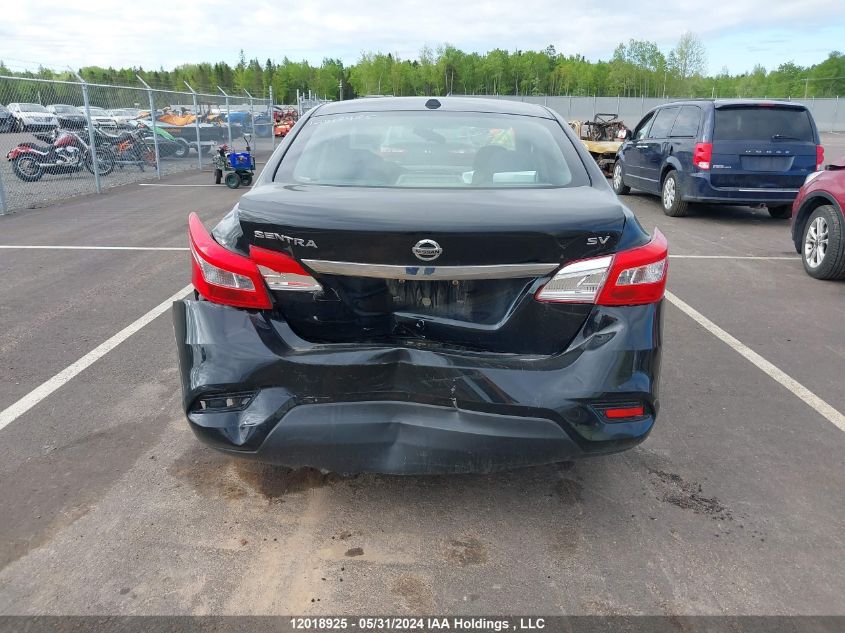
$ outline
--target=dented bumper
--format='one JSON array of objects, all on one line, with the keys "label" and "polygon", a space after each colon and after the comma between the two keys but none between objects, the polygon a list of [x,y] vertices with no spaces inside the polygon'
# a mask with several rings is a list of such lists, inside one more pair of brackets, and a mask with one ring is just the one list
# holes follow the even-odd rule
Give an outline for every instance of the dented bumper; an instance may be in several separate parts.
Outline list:
[{"label": "dented bumper", "polygon": [[[658,410],[657,384],[660,362],[662,304],[610,308],[596,306],[564,353],[538,356],[461,351],[429,345],[321,344],[302,340],[282,319],[202,301],[185,300],[174,303],[173,312],[182,383],[183,405],[191,428],[201,439],[224,451],[290,467],[311,466],[344,473],[368,471],[401,473],[487,472],[506,468],[547,463],[628,449],[648,436]],[[644,414],[631,419],[609,420],[603,412],[609,407],[643,405]]]}]

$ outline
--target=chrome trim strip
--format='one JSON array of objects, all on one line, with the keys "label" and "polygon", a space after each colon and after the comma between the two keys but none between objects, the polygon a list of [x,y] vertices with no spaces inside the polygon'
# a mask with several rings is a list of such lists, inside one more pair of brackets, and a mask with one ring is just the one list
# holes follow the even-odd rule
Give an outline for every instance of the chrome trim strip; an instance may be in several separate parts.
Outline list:
[{"label": "chrome trim strip", "polygon": [[[763,193],[767,192],[780,193],[798,193],[799,189],[775,188],[739,188],[738,191],[743,192]],[[730,188],[723,188],[727,190],[730,190]]]},{"label": "chrome trim strip", "polygon": [[304,259],[302,263],[315,272],[336,275],[391,279],[418,280],[456,280],[522,278],[537,277],[547,275],[560,267],[559,263],[545,263],[457,266],[407,266]]}]

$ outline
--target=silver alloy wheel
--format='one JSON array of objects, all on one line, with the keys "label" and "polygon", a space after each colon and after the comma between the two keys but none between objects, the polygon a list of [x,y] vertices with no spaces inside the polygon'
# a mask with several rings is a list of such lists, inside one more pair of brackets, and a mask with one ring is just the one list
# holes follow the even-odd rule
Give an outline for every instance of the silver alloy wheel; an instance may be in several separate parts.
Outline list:
[{"label": "silver alloy wheel", "polygon": [[664,183],[662,197],[664,209],[671,209],[674,205],[676,193],[675,182],[674,178],[667,177]]},{"label": "silver alloy wheel", "polygon": [[805,239],[804,250],[804,257],[809,267],[814,269],[821,265],[824,260],[827,251],[829,239],[829,229],[828,224],[824,217],[817,217],[812,222],[808,228]]},{"label": "silver alloy wheel", "polygon": [[614,167],[613,178],[613,185],[617,190],[621,188],[623,184],[622,177],[622,169],[621,165],[617,162]]}]

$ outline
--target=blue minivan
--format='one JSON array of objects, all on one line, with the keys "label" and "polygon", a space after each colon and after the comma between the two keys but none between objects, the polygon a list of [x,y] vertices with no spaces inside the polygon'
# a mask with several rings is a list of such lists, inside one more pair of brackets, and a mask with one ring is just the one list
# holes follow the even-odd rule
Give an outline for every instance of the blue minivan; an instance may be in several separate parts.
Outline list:
[{"label": "blue minivan", "polygon": [[808,174],[820,168],[824,158],[818,131],[812,116],[805,106],[794,102],[743,100],[686,100],[663,104],[648,112],[634,129],[628,131],[613,168],[612,185],[618,195],[627,194],[632,188],[660,195],[664,214],[674,217],[686,216],[690,203],[744,205],[766,205],[771,217],[785,219],[791,217],[791,205]]}]

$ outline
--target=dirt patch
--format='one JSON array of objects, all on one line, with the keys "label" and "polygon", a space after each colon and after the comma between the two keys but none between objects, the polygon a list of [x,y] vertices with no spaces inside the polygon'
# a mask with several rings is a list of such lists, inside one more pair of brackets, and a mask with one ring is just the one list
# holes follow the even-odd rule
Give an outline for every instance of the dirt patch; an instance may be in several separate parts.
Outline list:
[{"label": "dirt patch", "polygon": [[557,481],[554,486],[554,492],[563,504],[574,504],[582,501],[583,486],[579,481],[572,479],[565,478]]},{"label": "dirt patch", "polygon": [[341,480],[340,476],[335,473],[322,473],[318,470],[313,468],[292,469],[249,461],[239,460],[234,462],[235,470],[240,478],[265,497],[271,500],[281,498],[288,494],[300,492],[333,484]]},{"label": "dirt patch", "polygon": [[201,446],[185,453],[168,468],[169,474],[176,478],[188,482],[201,496],[213,496],[231,500],[241,499],[251,494],[257,494],[271,501],[282,501],[284,496],[335,483],[341,479],[334,473],[324,474],[313,468],[292,469],[275,466],[229,456],[209,448]]},{"label": "dirt patch", "polygon": [[465,539],[450,541],[446,551],[446,557],[453,562],[463,566],[487,563],[488,558],[485,546],[478,539],[470,537]]},{"label": "dirt patch", "polygon": [[364,551],[361,547],[349,548],[345,553],[345,556],[350,557],[355,557],[364,555]]},{"label": "dirt patch", "polygon": [[654,478],[654,482],[659,491],[658,498],[662,501],[693,512],[697,514],[708,516],[716,520],[733,520],[732,512],[715,497],[707,497],[702,494],[703,490],[701,484],[694,482],[687,482],[679,475],[659,470],[648,470]]},{"label": "dirt patch", "polygon": [[429,585],[417,576],[404,575],[396,579],[392,586],[392,592],[403,599],[407,608],[413,613],[420,614],[428,614],[435,611],[432,591]]}]

